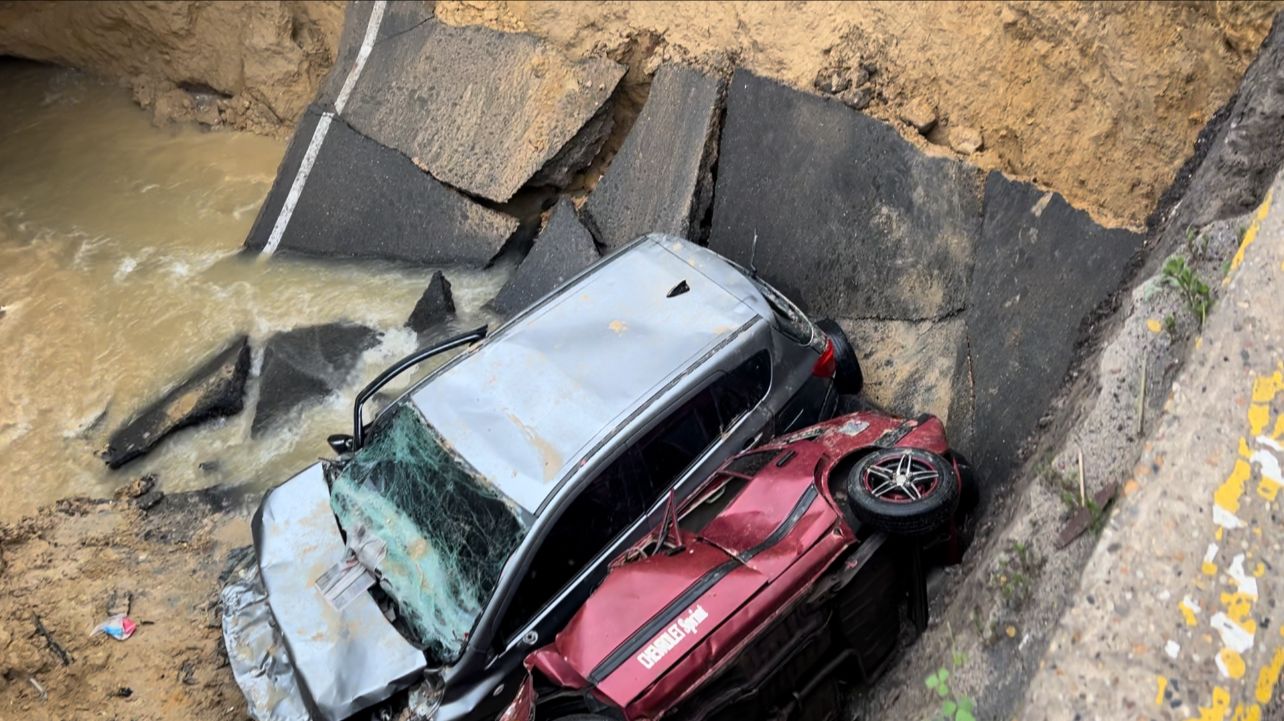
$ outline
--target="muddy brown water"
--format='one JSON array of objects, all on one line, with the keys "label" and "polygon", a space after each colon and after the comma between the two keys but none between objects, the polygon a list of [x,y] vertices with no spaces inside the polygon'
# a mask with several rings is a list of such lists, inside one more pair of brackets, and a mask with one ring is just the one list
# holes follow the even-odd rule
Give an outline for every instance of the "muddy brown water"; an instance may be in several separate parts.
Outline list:
[{"label": "muddy brown water", "polygon": [[[105,495],[142,473],[156,473],[163,489],[173,491],[221,483],[266,488],[326,451],[324,436],[348,429],[353,390],[417,344],[401,326],[427,282],[430,271],[368,263],[346,264],[277,257],[266,263],[242,255],[239,248],[273,180],[285,142],[247,134],[182,127],[156,128],[123,89],[62,68],[0,60],[0,349],[0,520],[9,520],[68,494]],[[365,354],[349,386],[258,441],[248,436],[256,385],[252,380],[245,411],[233,418],[178,433],[148,456],[117,471],[108,471],[97,455],[108,433],[238,333],[249,333],[254,344],[257,368],[262,340],[276,331],[337,320],[357,321],[386,331],[381,344]],[[503,271],[448,271],[462,323],[493,321],[477,309],[498,290]]]}]

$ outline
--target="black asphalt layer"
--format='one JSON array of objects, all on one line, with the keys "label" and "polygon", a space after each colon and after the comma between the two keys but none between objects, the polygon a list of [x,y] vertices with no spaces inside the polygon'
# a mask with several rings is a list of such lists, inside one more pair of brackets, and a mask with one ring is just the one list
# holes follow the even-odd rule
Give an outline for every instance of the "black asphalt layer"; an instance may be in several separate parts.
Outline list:
[{"label": "black asphalt layer", "polygon": [[118,468],[153,449],[157,444],[175,431],[201,423],[214,418],[232,416],[243,409],[245,384],[249,372],[251,356],[248,338],[242,335],[201,365],[184,381],[110,435],[107,448],[102,455],[109,467]]},{"label": "black asphalt layer", "polygon": [[1099,304],[1119,288],[1134,254],[1139,250],[1144,237],[1123,229],[1106,229],[1093,222],[1085,212],[1071,208],[1061,196],[991,173],[986,180],[984,225],[975,260],[967,319],[973,369],[976,440],[971,460],[988,478],[1006,478],[1014,468],[1020,444],[1032,431],[1062,385],[1084,322]]},{"label": "black asphalt layer", "polygon": [[642,111],[601,181],[596,185],[584,208],[585,220],[601,243],[612,249],[648,233],[659,232],[691,239],[691,230],[703,218],[712,196],[710,170],[717,151],[717,130],[722,91],[721,81],[686,66],[666,64],[657,71]]},{"label": "black asphalt layer", "polygon": [[979,230],[981,207],[975,170],[955,160],[924,156],[890,127],[836,102],[801,93],[739,69],[733,76],[728,93],[726,118],[720,146],[710,247],[746,266],[752,262],[765,278],[816,315],[853,319],[868,318],[916,320],[939,318],[964,308],[971,257]]},{"label": "black asphalt layer", "polygon": [[[376,43],[342,114],[346,121],[362,133],[410,157],[440,181],[468,193],[498,202],[505,202],[555,157],[565,164],[587,164],[610,130],[609,113],[602,112],[624,72],[624,67],[602,56],[573,62],[531,35],[501,32],[481,27],[453,27],[434,20],[420,23]],[[576,168],[567,167],[546,177],[565,182]],[[579,132],[596,117],[589,133]],[[571,142],[589,147],[567,148]]]},{"label": "black asphalt layer", "polygon": [[251,436],[257,438],[266,430],[284,420],[290,412],[308,403],[316,402],[343,384],[354,369],[361,353],[375,345],[381,336],[377,331],[360,325],[337,323],[295,329],[276,334],[269,338],[264,348],[262,369],[260,375],[260,391],[251,430]]},{"label": "black asphalt layer", "polygon": [[[517,226],[516,219],[486,208],[438,182],[404,156],[365,137],[335,117],[329,127],[279,245],[279,250],[323,257],[375,258],[429,265],[461,264],[480,267],[488,264]],[[272,187],[246,240],[246,249],[259,252],[266,245],[322,114],[312,107],[298,125]]]},{"label": "black asphalt layer", "polygon": [[405,325],[420,334],[447,322],[453,318],[455,311],[450,282],[441,271],[435,271],[427,287],[416,304]]},{"label": "black asphalt layer", "polygon": [[553,290],[597,260],[599,256],[592,237],[576,217],[575,210],[568,200],[562,198],[553,209],[545,226],[535,240],[532,249],[490,304],[495,311],[506,316],[514,314]]},{"label": "black asphalt layer", "polygon": [[[335,62],[319,90],[315,103],[329,111],[334,111],[334,103],[353,66],[366,35],[374,2],[367,0],[356,0],[346,5],[344,25]],[[433,6],[421,0],[394,0],[386,3],[384,14],[375,37],[376,45],[433,20]]]}]

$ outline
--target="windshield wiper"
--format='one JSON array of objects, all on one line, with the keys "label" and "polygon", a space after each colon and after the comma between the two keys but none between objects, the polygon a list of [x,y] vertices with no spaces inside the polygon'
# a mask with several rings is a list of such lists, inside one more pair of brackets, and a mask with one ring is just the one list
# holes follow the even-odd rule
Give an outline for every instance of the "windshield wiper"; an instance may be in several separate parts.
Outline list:
[{"label": "windshield wiper", "polygon": [[341,454],[361,449],[364,442],[363,406],[365,402],[397,376],[416,365],[430,358],[460,346],[474,343],[484,339],[488,333],[488,325],[444,340],[431,346],[420,349],[398,361],[381,373],[357,394],[354,404],[354,427],[352,436],[346,436],[341,434],[330,436],[328,442],[332,449]]}]

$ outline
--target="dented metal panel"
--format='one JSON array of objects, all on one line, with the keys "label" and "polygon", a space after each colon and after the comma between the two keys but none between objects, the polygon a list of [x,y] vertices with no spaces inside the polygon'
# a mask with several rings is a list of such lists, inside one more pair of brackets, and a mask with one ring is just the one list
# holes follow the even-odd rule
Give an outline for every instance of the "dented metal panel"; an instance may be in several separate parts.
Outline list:
[{"label": "dented metal panel", "polygon": [[[755,294],[751,285],[732,265],[710,253],[694,265],[669,248],[691,245],[677,238],[654,236],[600,266],[504,329],[458,362],[448,366],[412,394],[413,401],[456,450],[509,497],[530,512],[536,512],[562,479],[577,467],[585,450],[701,355],[762,313],[742,300]],[[685,280],[690,290],[669,298],[669,291]]]},{"label": "dented metal panel", "polygon": [[361,594],[339,612],[324,597],[314,582],[344,557],[347,550],[330,507],[330,499],[321,464],[315,464],[267,494],[254,520],[253,529],[259,564],[268,599],[298,683],[315,718],[337,721],[382,700],[407,684],[425,667],[425,656],[397,632],[369,594]]}]

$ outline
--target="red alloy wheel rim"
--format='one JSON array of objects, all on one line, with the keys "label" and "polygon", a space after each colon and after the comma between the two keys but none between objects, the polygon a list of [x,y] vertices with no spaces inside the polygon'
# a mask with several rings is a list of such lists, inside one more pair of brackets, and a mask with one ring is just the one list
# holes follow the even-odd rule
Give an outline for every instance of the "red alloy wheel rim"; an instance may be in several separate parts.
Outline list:
[{"label": "red alloy wheel rim", "polygon": [[872,464],[864,471],[862,481],[867,491],[876,499],[893,503],[911,503],[919,501],[931,495],[935,491],[941,480],[941,474],[927,462],[907,449],[899,455],[887,455]]}]

